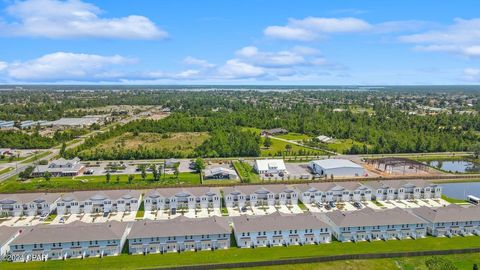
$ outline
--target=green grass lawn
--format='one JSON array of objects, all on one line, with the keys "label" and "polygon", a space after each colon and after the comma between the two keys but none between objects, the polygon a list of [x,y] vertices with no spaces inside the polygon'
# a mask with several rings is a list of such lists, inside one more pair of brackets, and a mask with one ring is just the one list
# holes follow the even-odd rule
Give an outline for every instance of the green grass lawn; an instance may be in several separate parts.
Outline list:
[{"label": "green grass lawn", "polygon": [[[366,269],[373,270],[390,270],[394,269],[403,270],[428,270],[425,264],[426,260],[433,258],[430,256],[426,256],[424,257],[413,257],[401,258],[383,259],[361,260],[353,260],[339,261],[320,263],[304,264],[286,265],[282,265],[280,269],[293,270],[311,270],[315,269],[330,270],[348,269],[349,270],[362,270]],[[468,269],[473,269],[473,264],[480,264],[480,256],[477,254],[459,254],[457,255],[451,255],[435,256],[451,261],[459,270]],[[271,270],[278,269],[280,266],[271,266],[267,267],[244,268],[242,269]]]},{"label": "green grass lawn", "polygon": [[466,203],[466,201],[464,200],[453,198],[449,197],[445,195],[440,196],[446,201],[450,203]]},{"label": "green grass lawn", "polygon": [[258,174],[255,173],[252,167],[248,163],[241,161],[235,161],[234,160],[233,165],[238,174],[241,179],[241,181],[247,183],[251,183],[260,182],[261,180]]},{"label": "green grass lawn", "polygon": [[5,168],[0,170],[0,175],[8,172],[14,169],[15,168],[9,167]]},{"label": "green grass lawn", "polygon": [[35,161],[38,161],[52,153],[50,151],[46,151],[39,154],[35,154],[24,160],[19,163],[21,163],[23,164]]},{"label": "green grass lawn", "polygon": [[[300,155],[300,151],[302,151],[307,152],[302,155],[323,155],[326,153],[322,151],[296,145],[283,141],[272,138],[271,139],[272,143],[270,147],[268,148],[263,147],[263,143],[262,141],[261,150],[261,156],[263,157],[274,156],[281,156],[280,152],[285,154],[286,155]],[[286,153],[286,145],[288,144],[292,146],[290,153]],[[262,140],[263,142],[263,137]]]},{"label": "green grass lawn", "polygon": [[301,140],[308,139],[306,140],[313,138],[310,136],[305,134],[289,132],[290,133],[279,135],[275,135],[275,137],[276,137],[288,140]]},{"label": "green grass lawn", "polygon": [[[467,248],[480,247],[480,237],[474,236],[468,237],[440,238],[431,237],[415,240],[398,240],[352,243],[343,243],[335,242],[328,244],[282,247],[247,249],[233,248],[225,250],[177,253],[140,255],[122,255],[114,257],[94,258],[90,258],[82,260],[74,259],[63,261],[34,262],[24,263],[6,263],[2,265],[2,269],[122,269],[135,269],[142,268],[163,267],[217,263],[226,263],[256,261],[260,261],[295,258],[306,258],[316,256],[324,256],[344,254],[352,254],[386,252],[418,251],[423,250],[441,250]],[[478,254],[469,254],[477,256],[479,258]],[[367,269],[376,269],[374,268],[364,268]],[[387,268],[390,269],[399,269],[397,268]]]},{"label": "green grass lawn", "polygon": [[335,142],[333,143],[326,144],[327,148],[332,151],[334,151],[338,153],[344,153],[347,151],[355,144],[361,147],[363,147],[363,144],[359,142],[355,141],[351,139],[335,139]]},{"label": "green grass lawn", "polygon": [[117,184],[116,175],[112,175],[110,182],[107,184],[105,176],[82,176],[73,178],[69,177],[59,177],[51,178],[49,182],[42,178],[36,178],[25,181],[17,181],[15,176],[1,183],[0,184],[0,192],[9,193],[7,192],[41,190],[45,191],[66,190],[89,189],[106,189],[123,188],[127,189],[132,188],[152,188],[178,184],[200,184],[200,174],[184,172],[186,173],[180,173],[178,179],[173,175],[162,175],[160,182],[154,181],[150,173],[144,181],[140,175],[134,175],[134,180],[129,185],[128,180],[128,175],[120,175],[120,180]]}]

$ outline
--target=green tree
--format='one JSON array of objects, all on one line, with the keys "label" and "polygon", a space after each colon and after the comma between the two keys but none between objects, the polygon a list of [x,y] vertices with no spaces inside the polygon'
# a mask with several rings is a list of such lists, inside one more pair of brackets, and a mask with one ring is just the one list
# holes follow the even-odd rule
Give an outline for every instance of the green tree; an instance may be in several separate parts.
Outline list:
[{"label": "green tree", "polygon": [[204,160],[201,158],[197,158],[195,161],[195,170],[199,173],[201,173],[205,168],[206,167],[205,164]]},{"label": "green tree", "polygon": [[265,137],[263,145],[265,146],[263,147],[269,148],[270,148],[270,147],[272,144],[271,138],[267,136],[268,137]]},{"label": "green tree", "polygon": [[61,148],[59,152],[59,153],[61,157],[65,157],[66,149],[67,146],[65,142],[63,142],[61,146]]},{"label": "green tree", "polygon": [[128,174],[128,183],[131,184],[133,182],[134,178],[134,176],[130,174],[129,176]]},{"label": "green tree", "polygon": [[28,166],[25,170],[19,173],[19,177],[24,180],[30,178],[33,171],[34,171],[34,167],[32,166]]},{"label": "green tree", "polygon": [[46,171],[43,176],[46,182],[47,180],[47,182],[50,181],[52,174],[48,171]]},{"label": "green tree", "polygon": [[285,149],[288,154],[289,152],[290,154],[290,152],[292,149],[292,145],[288,144],[285,146]]},{"label": "green tree", "polygon": [[159,180],[159,176],[158,171],[155,164],[151,164],[150,167],[151,171],[152,169],[153,179],[154,181],[158,181]]},{"label": "green tree", "polygon": [[177,162],[174,166],[174,174],[177,180],[178,183],[179,177],[179,165]]},{"label": "green tree", "polygon": [[475,157],[476,158],[478,159],[480,155],[480,143],[477,143],[473,145],[470,150],[472,151]]},{"label": "green tree", "polygon": [[106,183],[109,183],[111,179],[111,175],[109,171],[106,175]]},{"label": "green tree", "polygon": [[146,180],[147,174],[146,170],[146,166],[142,166],[141,169],[141,176],[144,181]]},{"label": "green tree", "polygon": [[116,177],[116,183],[118,184],[120,181],[120,177],[118,174]]}]

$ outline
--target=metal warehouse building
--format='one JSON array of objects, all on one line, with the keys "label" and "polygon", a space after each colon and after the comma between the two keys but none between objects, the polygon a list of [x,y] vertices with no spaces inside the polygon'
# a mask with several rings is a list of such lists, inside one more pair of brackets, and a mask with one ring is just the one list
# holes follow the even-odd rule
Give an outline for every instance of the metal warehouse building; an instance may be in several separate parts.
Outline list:
[{"label": "metal warehouse building", "polygon": [[309,166],[313,173],[320,175],[324,175],[331,176],[329,175],[338,176],[346,176],[344,177],[353,176],[361,176],[365,175],[365,171],[363,167],[349,160],[343,159],[325,159],[323,160],[315,160],[310,162]]}]

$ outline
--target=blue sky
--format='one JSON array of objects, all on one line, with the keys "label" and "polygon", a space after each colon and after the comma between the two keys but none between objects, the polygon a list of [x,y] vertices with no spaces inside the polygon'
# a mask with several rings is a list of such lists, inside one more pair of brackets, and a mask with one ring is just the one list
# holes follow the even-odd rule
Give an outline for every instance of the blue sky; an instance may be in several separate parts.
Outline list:
[{"label": "blue sky", "polygon": [[146,84],[398,84],[479,84],[480,77],[480,3],[474,0],[442,1],[395,0],[387,1],[286,1],[248,0],[236,1],[222,0],[120,1],[116,0],[90,1],[28,0],[24,1],[0,0],[0,83],[61,83]]}]

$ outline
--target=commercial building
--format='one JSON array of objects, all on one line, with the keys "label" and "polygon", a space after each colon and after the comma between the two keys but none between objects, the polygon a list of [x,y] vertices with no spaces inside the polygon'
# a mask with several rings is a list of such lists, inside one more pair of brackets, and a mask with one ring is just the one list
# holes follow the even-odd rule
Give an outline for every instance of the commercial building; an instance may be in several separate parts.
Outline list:
[{"label": "commercial building", "polygon": [[53,211],[56,207],[56,201],[60,198],[60,194],[54,193],[20,193],[16,194],[0,194],[0,216],[26,216],[47,215]]},{"label": "commercial building", "polygon": [[13,260],[17,262],[42,260],[75,258],[96,257],[111,256],[120,254],[128,233],[127,229],[128,224],[115,221],[104,223],[91,223],[89,224],[77,221],[67,225],[39,225],[27,228],[16,238],[9,245]]},{"label": "commercial building", "polygon": [[170,220],[155,221],[145,220],[135,222],[128,236],[129,250],[130,254],[164,253],[169,252],[194,251],[222,249],[226,249],[230,247],[230,237],[231,231],[227,219],[219,217],[196,219],[190,219],[183,216],[178,217]]},{"label": "commercial building", "polygon": [[164,210],[169,209],[175,211],[179,209],[214,208],[221,208],[221,196],[219,188],[197,187],[191,187],[189,188],[166,188],[150,190],[147,192],[144,198],[144,206],[146,211]]},{"label": "commercial building", "polygon": [[89,213],[127,212],[137,211],[140,204],[139,204],[142,192],[138,190],[106,190],[104,191],[80,191],[63,194],[57,203],[57,213],[60,215],[72,214]]},{"label": "commercial building", "polygon": [[4,121],[0,120],[0,129],[9,129],[14,127],[14,121]]},{"label": "commercial building", "polygon": [[476,206],[463,207],[453,204],[451,204],[445,207],[433,208],[424,207],[412,209],[413,213],[428,222],[427,232],[431,235],[436,236],[445,236],[450,237],[456,235],[460,235],[462,236],[475,234],[480,235],[480,207]]},{"label": "commercial building", "polygon": [[324,159],[322,160],[315,160],[310,162],[309,167],[315,175],[316,174],[322,176],[346,177],[365,176],[366,173],[363,167],[349,160],[345,159]]},{"label": "commercial building", "polygon": [[257,173],[262,174],[276,174],[280,175],[283,174],[287,174],[286,166],[285,165],[283,160],[279,159],[266,159],[264,160],[255,160],[254,168]]},{"label": "commercial building", "polygon": [[238,247],[257,247],[289,245],[297,245],[327,243],[331,241],[331,233],[327,224],[321,221],[311,214],[305,214],[289,215],[276,212],[274,214],[262,216],[246,216],[233,217],[234,233]]},{"label": "commercial building", "polygon": [[298,193],[293,187],[286,185],[249,185],[243,186],[228,187],[223,189],[225,203],[226,207],[238,207],[242,208],[246,206],[260,206],[291,205],[296,205],[298,201]]},{"label": "commercial building", "polygon": [[45,122],[40,125],[45,126],[51,126],[51,127],[63,129],[68,128],[87,128],[95,124],[100,122],[100,119],[96,117],[86,117],[82,118],[62,118],[58,119],[58,120]]},{"label": "commercial building", "polygon": [[332,228],[332,233],[335,238],[342,242],[355,241],[353,242],[361,241],[384,240],[394,239],[419,238],[426,236],[427,222],[420,218],[399,208],[395,208],[387,210],[374,210],[370,208],[365,208],[361,210],[349,212],[343,212],[338,210],[317,215],[323,220]]},{"label": "commercial building", "polygon": [[204,174],[203,178],[207,180],[214,179],[223,180],[225,179],[230,180],[234,180],[238,179],[238,176],[235,170],[227,168],[221,167],[216,167],[218,168],[206,169],[204,172]]},{"label": "commercial building", "polygon": [[54,177],[71,176],[77,176],[81,174],[85,170],[85,166],[80,163],[80,159],[76,158],[69,160],[63,158],[49,162],[51,163],[47,165],[37,165],[34,169],[32,173],[32,177],[40,177],[44,176],[47,171]]},{"label": "commercial building", "polygon": [[441,198],[442,191],[442,187],[440,185],[422,180],[390,180],[386,181],[371,181],[364,183],[373,190],[373,198],[379,201],[388,200],[396,200],[419,199],[430,199]]}]

